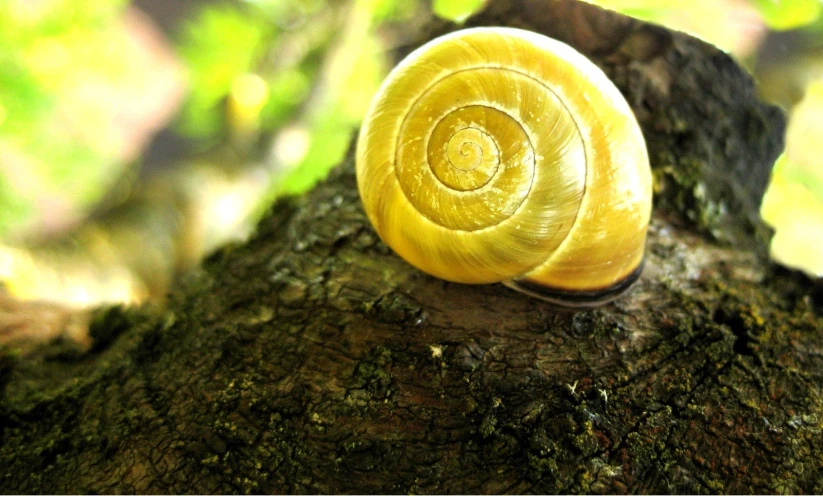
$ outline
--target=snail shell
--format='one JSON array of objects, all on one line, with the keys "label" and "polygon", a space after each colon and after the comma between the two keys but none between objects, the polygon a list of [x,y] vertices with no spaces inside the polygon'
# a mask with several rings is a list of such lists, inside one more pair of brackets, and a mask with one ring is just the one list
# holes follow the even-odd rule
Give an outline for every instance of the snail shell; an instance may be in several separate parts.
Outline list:
[{"label": "snail shell", "polygon": [[535,33],[511,28],[471,28],[442,36],[415,50],[392,71],[372,101],[358,139],[356,157],[358,186],[367,215],[382,239],[407,262],[436,277],[462,283],[502,282],[526,293],[566,305],[595,305],[614,298],[639,277],[651,207],[651,173],[643,135],[624,97],[599,68],[568,45]]}]

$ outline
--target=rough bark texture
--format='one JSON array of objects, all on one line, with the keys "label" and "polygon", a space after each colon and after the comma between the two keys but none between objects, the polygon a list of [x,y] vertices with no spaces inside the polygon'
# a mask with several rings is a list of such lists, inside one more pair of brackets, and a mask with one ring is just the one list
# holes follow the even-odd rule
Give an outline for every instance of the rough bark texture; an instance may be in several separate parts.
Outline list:
[{"label": "rough bark texture", "polygon": [[[806,279],[771,266],[765,258],[765,230],[757,219],[757,207],[782,140],[784,123],[779,111],[755,101],[752,82],[726,55],[696,40],[576,2],[498,1],[471,23],[512,25],[540,31],[570,43],[594,59],[614,79],[636,111],[648,140],[658,191],[644,276],[627,296],[601,309],[566,313],[497,285],[467,286],[439,281],[414,270],[381,244],[360,210],[351,158],[305,198],[277,204],[249,243],[223,250],[180,282],[166,311],[139,309],[103,311],[93,328],[97,345],[89,355],[49,349],[24,360],[5,354],[0,361],[0,491],[5,492],[719,492],[823,492],[823,326],[820,288]],[[438,25],[432,35],[454,27]]]}]

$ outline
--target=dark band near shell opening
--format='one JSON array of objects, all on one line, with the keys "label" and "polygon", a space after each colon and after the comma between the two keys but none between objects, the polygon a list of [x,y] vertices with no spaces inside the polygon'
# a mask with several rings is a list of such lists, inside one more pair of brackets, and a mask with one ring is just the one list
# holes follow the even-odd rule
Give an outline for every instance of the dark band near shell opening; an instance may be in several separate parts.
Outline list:
[{"label": "dark band near shell opening", "polygon": [[539,298],[557,305],[567,307],[595,307],[606,303],[616,298],[625,291],[640,277],[645,261],[644,259],[636,269],[623,279],[607,288],[590,291],[576,291],[550,287],[523,280],[512,280],[503,282],[506,286],[534,297]]}]

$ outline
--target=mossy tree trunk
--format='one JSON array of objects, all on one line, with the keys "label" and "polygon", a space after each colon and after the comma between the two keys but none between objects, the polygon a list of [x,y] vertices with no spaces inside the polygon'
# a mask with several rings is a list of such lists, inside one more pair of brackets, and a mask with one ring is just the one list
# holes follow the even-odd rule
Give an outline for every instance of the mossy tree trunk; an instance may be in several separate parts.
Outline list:
[{"label": "mossy tree trunk", "polygon": [[[782,140],[785,120],[777,110],[756,102],[750,78],[726,55],[695,39],[571,1],[496,1],[470,25],[509,25],[535,30],[568,42],[592,58],[614,79],[637,113],[649,146],[658,191],[644,275],[628,295],[600,309],[566,313],[498,285],[468,286],[442,282],[418,272],[390,252],[377,238],[360,208],[351,158],[305,198],[277,203],[248,244],[224,249],[180,281],[166,310],[135,309],[103,311],[94,326],[95,349],[77,356],[42,352],[25,359],[0,359],[0,491],[10,492],[823,492],[823,326],[820,288],[804,278],[772,266],[765,257],[768,231],[758,221],[757,208]],[[455,27],[437,24],[431,36]]]}]

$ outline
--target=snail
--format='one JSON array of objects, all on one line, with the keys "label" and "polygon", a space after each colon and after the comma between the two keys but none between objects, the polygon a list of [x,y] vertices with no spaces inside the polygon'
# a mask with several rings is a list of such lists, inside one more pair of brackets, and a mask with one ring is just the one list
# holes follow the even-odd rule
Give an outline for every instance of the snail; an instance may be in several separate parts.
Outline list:
[{"label": "snail", "polygon": [[375,95],[362,125],[356,148],[356,172],[359,191],[367,216],[382,240],[410,264],[425,272],[448,281],[475,284],[501,282],[519,291],[565,306],[595,306],[614,299],[638,278],[643,265],[646,234],[651,214],[652,188],[648,154],[640,128],[629,106],[616,87],[595,64],[566,44],[533,32],[513,28],[485,27],[461,30],[439,37],[418,48],[393,69]]}]

